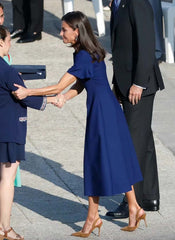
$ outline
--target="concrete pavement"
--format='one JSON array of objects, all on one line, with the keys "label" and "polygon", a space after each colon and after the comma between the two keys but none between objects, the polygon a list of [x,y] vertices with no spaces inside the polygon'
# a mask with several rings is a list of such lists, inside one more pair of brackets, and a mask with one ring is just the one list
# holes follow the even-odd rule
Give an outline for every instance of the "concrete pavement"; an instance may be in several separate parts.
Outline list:
[{"label": "concrete pavement", "polygon": [[[13,207],[11,224],[17,232],[24,235],[26,240],[59,240],[76,239],[70,236],[72,232],[80,230],[86,217],[88,203],[83,194],[83,155],[84,137],[86,113],[86,91],[66,104],[64,108],[60,110],[52,106],[48,106],[44,112],[41,112],[29,109],[28,114],[28,131],[26,149],[26,155],[27,161],[21,165],[22,188],[15,188],[15,199]],[[171,64],[162,63],[161,68],[167,90],[158,93],[156,97],[154,110],[153,127],[157,152],[160,184],[161,202],[160,211],[156,212],[147,212],[147,220],[148,226],[146,229],[142,221],[138,230],[132,233],[123,232],[119,229],[126,225],[128,220],[112,220],[105,216],[106,211],[116,208],[116,205],[122,200],[122,195],[107,198],[103,197],[100,202],[100,215],[104,223],[102,227],[100,239],[96,234],[91,234],[90,239],[119,240],[165,240],[175,240],[174,216],[175,210],[174,200],[175,196],[175,185],[174,181],[175,171],[175,120],[174,96],[175,82],[175,64]],[[37,42],[25,44],[16,44],[16,39],[12,40],[11,56],[12,54],[14,64],[37,64],[46,65],[47,69],[47,80],[27,81],[27,87],[38,87],[45,86],[56,83],[59,79],[72,64],[72,49],[65,46],[59,36],[60,27],[62,12],[61,1],[55,0],[45,0],[44,23],[43,39]],[[109,12],[105,11],[105,17],[107,32],[106,36],[99,39],[107,52],[106,62],[109,81],[111,84],[112,74],[109,29]],[[89,18],[94,30],[97,30],[96,26],[95,15],[91,1],[85,0],[75,0],[75,9],[85,12]],[[1,1],[5,5],[6,17],[6,25],[12,30],[11,0]]]}]

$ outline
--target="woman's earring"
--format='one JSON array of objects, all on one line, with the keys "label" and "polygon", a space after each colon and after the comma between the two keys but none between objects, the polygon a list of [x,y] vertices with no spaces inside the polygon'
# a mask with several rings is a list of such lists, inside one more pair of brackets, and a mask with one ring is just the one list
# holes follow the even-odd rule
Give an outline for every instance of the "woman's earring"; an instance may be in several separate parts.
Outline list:
[{"label": "woman's earring", "polygon": [[75,42],[77,42],[78,38],[78,36],[75,37]]}]

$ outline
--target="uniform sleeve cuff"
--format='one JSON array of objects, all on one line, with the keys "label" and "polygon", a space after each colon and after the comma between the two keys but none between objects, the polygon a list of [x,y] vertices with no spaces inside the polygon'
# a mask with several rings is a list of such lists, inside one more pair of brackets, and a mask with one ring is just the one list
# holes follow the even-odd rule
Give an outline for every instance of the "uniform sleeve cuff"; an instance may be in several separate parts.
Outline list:
[{"label": "uniform sleeve cuff", "polygon": [[47,103],[47,97],[45,95],[43,98],[43,102],[40,109],[41,111],[45,110]]}]

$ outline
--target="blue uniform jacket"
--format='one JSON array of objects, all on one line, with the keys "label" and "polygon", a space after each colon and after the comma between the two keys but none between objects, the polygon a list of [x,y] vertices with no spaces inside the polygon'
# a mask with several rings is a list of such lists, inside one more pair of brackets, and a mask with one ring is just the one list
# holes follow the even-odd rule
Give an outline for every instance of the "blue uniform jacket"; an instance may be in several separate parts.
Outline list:
[{"label": "blue uniform jacket", "polygon": [[26,137],[27,123],[27,107],[29,107],[40,110],[44,110],[46,105],[46,97],[38,96],[34,96],[28,97],[22,100],[16,100],[11,92],[17,89],[14,85],[14,83],[21,85],[25,87],[24,83],[22,79],[18,73],[14,68],[10,66],[0,57],[0,142],[13,142],[21,144],[25,144]]}]

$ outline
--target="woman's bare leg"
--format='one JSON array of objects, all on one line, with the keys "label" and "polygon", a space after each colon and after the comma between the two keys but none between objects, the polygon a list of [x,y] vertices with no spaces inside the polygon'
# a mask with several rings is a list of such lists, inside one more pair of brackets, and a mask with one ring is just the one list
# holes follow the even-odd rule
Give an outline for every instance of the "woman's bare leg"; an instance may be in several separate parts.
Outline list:
[{"label": "woman's bare leg", "polygon": [[[140,207],[137,202],[134,189],[132,185],[132,190],[128,192],[126,192],[126,196],[128,201],[129,211],[129,225],[127,226],[134,227],[136,224],[136,217],[137,213],[140,208]],[[144,210],[142,208],[139,212],[139,216],[138,217],[144,214]]]},{"label": "woman's bare leg", "polygon": [[[99,218],[98,208],[99,204],[99,197],[88,197],[89,205],[88,209],[88,213],[86,221],[81,231],[85,233],[88,233],[92,228],[92,226],[95,220]],[[101,222],[100,218],[98,222],[97,220],[97,225]]]},{"label": "woman's bare leg", "polygon": [[4,230],[8,230],[10,227],[10,218],[12,206],[14,195],[14,182],[16,174],[17,168],[19,166],[19,162],[15,162],[17,163],[0,163],[0,227]]}]

